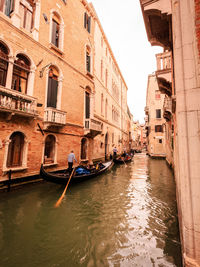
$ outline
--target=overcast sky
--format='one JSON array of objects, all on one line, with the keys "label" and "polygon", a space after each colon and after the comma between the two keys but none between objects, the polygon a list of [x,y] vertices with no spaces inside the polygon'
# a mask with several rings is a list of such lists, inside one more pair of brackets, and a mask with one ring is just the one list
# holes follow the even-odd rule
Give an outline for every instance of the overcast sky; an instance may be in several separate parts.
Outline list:
[{"label": "overcast sky", "polygon": [[150,74],[156,70],[156,63],[155,54],[162,52],[162,47],[152,47],[148,41],[140,5],[139,0],[116,0],[88,0],[88,2],[92,2],[112,50],[117,61],[122,74],[128,87],[128,104],[134,120],[139,120],[142,124],[144,121],[144,109],[146,101],[146,91],[148,74]]}]

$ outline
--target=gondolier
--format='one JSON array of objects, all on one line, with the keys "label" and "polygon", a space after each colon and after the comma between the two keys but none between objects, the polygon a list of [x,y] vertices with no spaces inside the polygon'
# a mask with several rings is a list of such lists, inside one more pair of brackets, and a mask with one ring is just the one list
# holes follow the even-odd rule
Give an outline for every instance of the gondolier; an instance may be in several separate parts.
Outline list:
[{"label": "gondolier", "polygon": [[74,159],[77,163],[77,161],[75,157],[75,155],[73,151],[73,150],[69,153],[68,158],[68,169],[70,173],[71,173],[71,172],[73,168],[72,169],[73,165],[73,163]]},{"label": "gondolier", "polygon": [[116,158],[117,154],[117,150],[116,145],[113,149],[113,158]]}]

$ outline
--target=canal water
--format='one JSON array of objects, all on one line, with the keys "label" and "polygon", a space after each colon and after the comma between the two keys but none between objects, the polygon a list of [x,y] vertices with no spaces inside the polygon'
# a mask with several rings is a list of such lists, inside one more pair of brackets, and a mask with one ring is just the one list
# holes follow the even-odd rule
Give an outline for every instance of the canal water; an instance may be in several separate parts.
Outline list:
[{"label": "canal water", "polygon": [[0,267],[76,267],[80,266],[93,267],[110,266],[117,267],[121,266],[126,267],[181,266],[181,253],[178,228],[174,178],[171,171],[164,160],[153,160],[144,154],[136,154],[132,163],[120,166],[114,166],[110,172],[94,179],[75,185],[69,186],[65,197],[59,208],[54,208],[54,205],[62,193],[64,188],[60,185],[52,184],[46,182],[32,185],[28,185],[8,193],[0,193]]}]

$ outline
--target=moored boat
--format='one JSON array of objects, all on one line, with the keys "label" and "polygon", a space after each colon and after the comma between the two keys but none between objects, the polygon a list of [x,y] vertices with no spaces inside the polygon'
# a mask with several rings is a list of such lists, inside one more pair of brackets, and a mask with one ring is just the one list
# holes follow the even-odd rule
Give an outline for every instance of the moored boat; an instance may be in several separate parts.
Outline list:
[{"label": "moored boat", "polygon": [[[107,161],[109,162],[102,163],[101,167],[97,170],[95,168],[90,170],[91,169],[87,169],[81,166],[77,167],[73,176],[71,180],[72,183],[79,182],[93,178],[111,169],[113,165],[114,164],[112,160],[111,161]],[[47,181],[56,183],[61,184],[66,184],[70,176],[69,172],[67,172],[67,170],[52,172],[46,172],[42,163],[40,170],[40,174],[43,179]]]},{"label": "moored boat", "polygon": [[123,164],[128,163],[132,161],[132,157],[130,156],[126,156],[128,157],[123,158],[125,157],[118,157],[113,159],[114,163],[119,164]]}]

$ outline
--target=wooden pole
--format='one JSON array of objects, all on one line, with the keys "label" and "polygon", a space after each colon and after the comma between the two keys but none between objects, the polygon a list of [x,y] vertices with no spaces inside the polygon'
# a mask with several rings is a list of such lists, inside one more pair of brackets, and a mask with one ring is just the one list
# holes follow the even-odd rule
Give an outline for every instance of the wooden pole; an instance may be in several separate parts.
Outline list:
[{"label": "wooden pole", "polygon": [[67,184],[61,196],[56,203],[54,207],[59,207],[59,206],[61,203],[63,198],[64,198],[67,188],[72,177],[76,168],[75,167],[72,171],[67,183]]},{"label": "wooden pole", "polygon": [[11,172],[12,172],[10,168],[8,175],[9,175],[8,186],[8,190],[6,191],[10,192],[11,178]]}]

